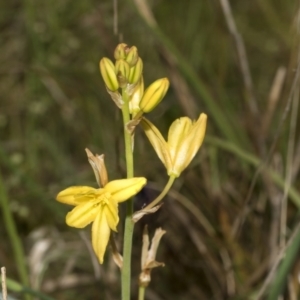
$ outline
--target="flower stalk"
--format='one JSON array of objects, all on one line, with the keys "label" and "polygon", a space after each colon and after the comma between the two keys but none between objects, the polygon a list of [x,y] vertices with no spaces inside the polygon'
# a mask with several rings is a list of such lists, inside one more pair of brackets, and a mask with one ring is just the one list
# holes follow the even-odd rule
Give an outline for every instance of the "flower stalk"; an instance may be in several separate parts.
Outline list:
[{"label": "flower stalk", "polygon": [[138,300],[144,300],[145,292],[145,287],[143,286],[139,286],[139,289]]},{"label": "flower stalk", "polygon": [[[99,188],[84,186],[69,187],[58,194],[56,199],[63,203],[75,206],[66,216],[66,223],[71,227],[82,228],[90,224],[92,225],[92,244],[99,261],[102,265],[108,243],[110,243],[114,260],[121,270],[121,280],[122,300],[131,300],[131,258],[134,223],[147,214],[154,213],[162,206],[161,201],[169,191],[175,180],[190,163],[201,146],[205,135],[207,115],[201,113],[198,119],[194,121],[186,117],[175,120],[170,127],[167,139],[164,138],[158,129],[143,115],[152,111],[163,99],[169,89],[169,80],[165,78],[157,79],[144,90],[143,69],[143,62],[138,54],[138,50],[134,45],[130,48],[124,43],[120,43],[114,51],[115,62],[105,57],[100,60],[99,67],[107,91],[116,105],[122,112],[124,133],[125,155],[127,175],[125,179],[109,181],[103,155],[93,155],[87,148],[86,151],[89,162],[93,168]],[[169,179],[160,195],[140,211],[133,213],[133,196],[141,190],[147,181],[144,177],[134,178],[134,161],[133,156],[134,134],[135,128],[140,124],[154,149],[158,157],[165,166]],[[151,281],[151,269],[165,264],[156,261],[155,257],[160,240],[165,232],[161,229],[157,229],[150,245],[148,233],[146,229],[143,235],[143,245],[141,265],[141,272],[139,278],[139,300],[143,300],[145,296],[145,289]],[[117,226],[119,222],[118,204],[127,200],[123,244],[123,258],[119,252],[111,231],[117,231]]]},{"label": "flower stalk", "polygon": [[[132,241],[134,225],[132,220],[133,210],[133,199],[129,199],[127,202],[124,234],[123,255],[123,264],[121,277],[122,295],[122,300],[130,300],[131,273],[131,263]],[[130,120],[129,105],[129,97],[125,89],[122,89],[122,93],[124,104],[122,107],[123,122],[124,128],[125,154],[127,174],[127,178],[132,178],[134,175],[134,165],[133,158],[132,141],[132,137],[129,131],[127,130],[126,125]]]},{"label": "flower stalk", "polygon": [[174,175],[170,176],[168,182],[161,193],[160,194],[160,195],[144,208],[144,210],[148,210],[152,208],[158,204],[167,194],[171,188],[176,178],[177,177],[173,176]]},{"label": "flower stalk", "polygon": [[[3,182],[1,172],[0,175],[0,207],[2,211],[3,218],[6,228],[12,247],[17,268],[21,283],[25,286],[29,286],[29,279],[27,273],[25,256],[23,251],[23,247],[19,236],[17,230],[16,226],[11,210],[10,211],[8,196]],[[24,299],[28,300],[33,299],[27,294]]]}]

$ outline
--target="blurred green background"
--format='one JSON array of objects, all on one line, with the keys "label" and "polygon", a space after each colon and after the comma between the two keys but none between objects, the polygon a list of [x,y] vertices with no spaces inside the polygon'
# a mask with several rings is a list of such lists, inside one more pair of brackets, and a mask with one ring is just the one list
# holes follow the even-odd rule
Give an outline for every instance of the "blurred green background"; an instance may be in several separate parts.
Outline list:
[{"label": "blurred green background", "polygon": [[[196,119],[202,111],[208,115],[207,137],[202,148],[189,167],[177,181],[158,215],[148,220],[151,234],[159,225],[168,232],[162,240],[157,259],[167,265],[153,271],[151,283],[146,293],[146,299],[254,299],[278,256],[280,247],[284,244],[284,234],[288,240],[299,221],[300,196],[299,190],[300,146],[298,112],[299,82],[298,73],[299,1],[230,1],[233,18],[223,13],[227,1],[167,1],[155,0],[147,2],[146,11],[156,19],[155,26],[138,10],[134,1],[118,1],[117,16],[113,1],[27,0],[0,1],[0,137],[1,197],[7,198],[24,248],[32,289],[43,291],[55,299],[119,299],[120,284],[119,273],[109,253],[103,266],[97,265],[89,248],[89,228],[80,232],[67,227],[63,221],[68,208],[55,201],[56,193],[71,185],[97,185],[86,157],[85,148],[105,156],[110,180],[126,176],[123,154],[122,123],[120,112],[111,100],[100,77],[98,63],[103,56],[113,59],[113,50],[119,42],[137,46],[144,63],[145,86],[158,78],[168,77],[172,83],[169,92],[159,107],[147,117],[166,134],[173,119],[185,115]],[[151,200],[167,181],[167,173],[140,129],[138,129],[135,142],[135,175],[148,177],[149,185],[139,199],[143,202],[145,197]],[[19,281],[18,270],[4,219],[0,216],[0,266],[6,265],[8,278]],[[285,300],[300,298],[299,281],[300,261],[296,251],[291,257],[291,266],[279,279]],[[140,262],[142,222],[136,226],[133,256],[133,299],[137,299],[136,295]],[[228,22],[234,21],[237,31],[231,31]],[[118,234],[120,249],[122,244],[122,234]],[[118,31],[114,32],[115,19]],[[120,233],[123,225],[120,221]]]}]

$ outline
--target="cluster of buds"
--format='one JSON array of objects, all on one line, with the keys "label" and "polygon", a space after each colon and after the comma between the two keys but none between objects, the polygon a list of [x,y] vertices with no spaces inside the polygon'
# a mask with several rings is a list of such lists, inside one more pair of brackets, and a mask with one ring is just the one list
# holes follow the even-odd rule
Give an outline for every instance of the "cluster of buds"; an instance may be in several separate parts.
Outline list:
[{"label": "cluster of buds", "polygon": [[159,104],[165,95],[169,87],[169,80],[166,78],[159,79],[154,82],[144,91],[143,68],[143,60],[139,57],[137,48],[133,46],[129,48],[125,43],[121,43],[116,48],[114,52],[115,64],[110,59],[105,57],[100,60],[100,71],[108,92],[118,107],[123,108],[124,100],[118,90],[122,88],[122,93],[127,95],[129,102],[129,110],[135,121],[141,119],[142,115],[151,111]]},{"label": "cluster of buds", "polygon": [[[181,172],[187,167],[200,148],[204,138],[207,118],[206,114],[200,114],[197,121],[193,121],[187,117],[180,118],[174,121],[170,127],[168,136],[168,140],[165,140],[157,128],[148,120],[142,115],[153,110],[162,100],[166,94],[169,87],[169,80],[166,78],[162,78],[155,81],[144,91],[143,68],[143,63],[141,58],[139,57],[137,48],[133,46],[129,48],[126,44],[122,43],[116,47],[114,52],[115,64],[108,58],[102,58],[100,62],[100,71],[104,80],[107,90],[119,108],[123,107],[124,101],[128,101],[129,111],[132,117],[126,125],[129,132],[133,133],[134,129],[140,122],[145,133],[157,154],[167,170],[168,175],[176,178],[180,176]],[[118,92],[122,88],[122,95]]]}]

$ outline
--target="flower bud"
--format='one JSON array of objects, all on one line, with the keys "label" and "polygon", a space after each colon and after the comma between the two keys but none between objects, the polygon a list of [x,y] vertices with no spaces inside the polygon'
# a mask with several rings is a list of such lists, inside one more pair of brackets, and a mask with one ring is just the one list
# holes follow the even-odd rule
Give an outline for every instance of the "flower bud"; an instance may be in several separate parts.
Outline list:
[{"label": "flower bud", "polygon": [[130,68],[130,74],[129,72],[128,82],[132,84],[138,82],[141,77],[143,69],[143,64],[142,59],[138,57],[138,59],[134,67]]},{"label": "flower bud", "polygon": [[128,82],[128,79],[130,71],[130,67],[128,63],[124,60],[122,59],[120,59],[116,61],[116,65],[115,65],[117,77],[119,84],[119,85],[121,88],[125,87]]},{"label": "flower bud", "polygon": [[147,113],[153,110],[161,101],[165,95],[168,89],[169,85],[169,81],[167,78],[163,78],[157,80],[150,85],[146,90],[141,100],[140,105],[140,109],[145,113]]},{"label": "flower bud", "polygon": [[125,60],[129,63],[130,67],[136,66],[135,65],[137,62],[139,57],[138,54],[138,49],[134,46],[133,46],[127,51],[127,55]]},{"label": "flower bud", "polygon": [[130,113],[134,115],[138,112],[140,111],[140,109],[139,104],[144,92],[144,83],[142,75],[140,79],[140,80],[135,86],[131,96],[130,95],[129,108]]},{"label": "flower bud", "polygon": [[121,44],[118,44],[116,48],[115,47],[114,56],[116,60],[121,59],[125,59],[127,55],[128,48],[127,44],[123,43],[119,43]]},{"label": "flower bud", "polygon": [[115,67],[111,60],[105,57],[101,59],[99,64],[100,68],[100,72],[107,88],[112,91],[116,91],[119,87],[119,85],[115,71]]}]

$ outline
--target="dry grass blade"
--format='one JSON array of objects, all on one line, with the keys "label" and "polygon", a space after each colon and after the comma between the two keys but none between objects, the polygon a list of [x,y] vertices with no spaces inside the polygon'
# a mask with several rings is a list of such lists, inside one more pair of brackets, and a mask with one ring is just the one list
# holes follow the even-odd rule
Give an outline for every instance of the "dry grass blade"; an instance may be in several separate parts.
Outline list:
[{"label": "dry grass blade", "polygon": [[279,67],[276,72],[274,80],[269,93],[267,110],[266,111],[262,119],[262,128],[261,135],[263,140],[264,140],[268,133],[270,125],[271,122],[281,94],[284,82],[286,75],[286,68],[284,67]]},{"label": "dry grass blade", "polygon": [[244,208],[241,213],[236,219],[233,229],[232,235],[235,236],[239,230],[241,225],[244,223],[246,215],[247,215],[248,207],[247,207],[250,200],[256,183],[260,174],[264,171],[270,160],[273,154],[279,138],[282,132],[284,123],[286,120],[290,111],[293,102],[293,98],[295,94],[296,88],[297,90],[300,74],[300,60],[297,65],[297,69],[292,85],[286,105],[279,122],[273,141],[267,154],[265,158],[258,168],[253,176],[244,204]]},{"label": "dry grass blade", "polygon": [[299,79],[298,81],[298,85],[293,96],[292,113],[291,112],[290,128],[288,145],[288,149],[286,161],[286,173],[285,180],[284,193],[281,201],[282,205],[281,215],[280,238],[280,247],[284,247],[287,231],[287,204],[288,192],[292,183],[292,175],[293,167],[294,151],[296,135],[296,128],[298,115],[299,99],[299,93],[300,89],[299,84]]},{"label": "dry grass blade", "polygon": [[1,277],[2,293],[2,298],[3,300],[7,300],[7,292],[6,277],[6,269],[5,267],[1,267]]},{"label": "dry grass blade", "polygon": [[272,281],[272,280],[276,273],[276,271],[282,259],[284,258],[286,251],[288,248],[292,243],[296,236],[300,234],[300,223],[298,223],[298,224],[293,231],[291,235],[284,248],[282,249],[281,250],[276,259],[272,267],[264,281],[260,289],[255,298],[255,300],[261,300],[268,287]]},{"label": "dry grass blade", "polygon": [[228,0],[220,0],[221,5],[227,24],[229,30],[234,40],[238,56],[239,63],[244,82],[245,88],[247,92],[247,98],[246,98],[248,106],[253,118],[258,122],[258,113],[259,113],[256,99],[254,95],[254,90],[248,62],[245,46],[242,38],[237,29]]}]

